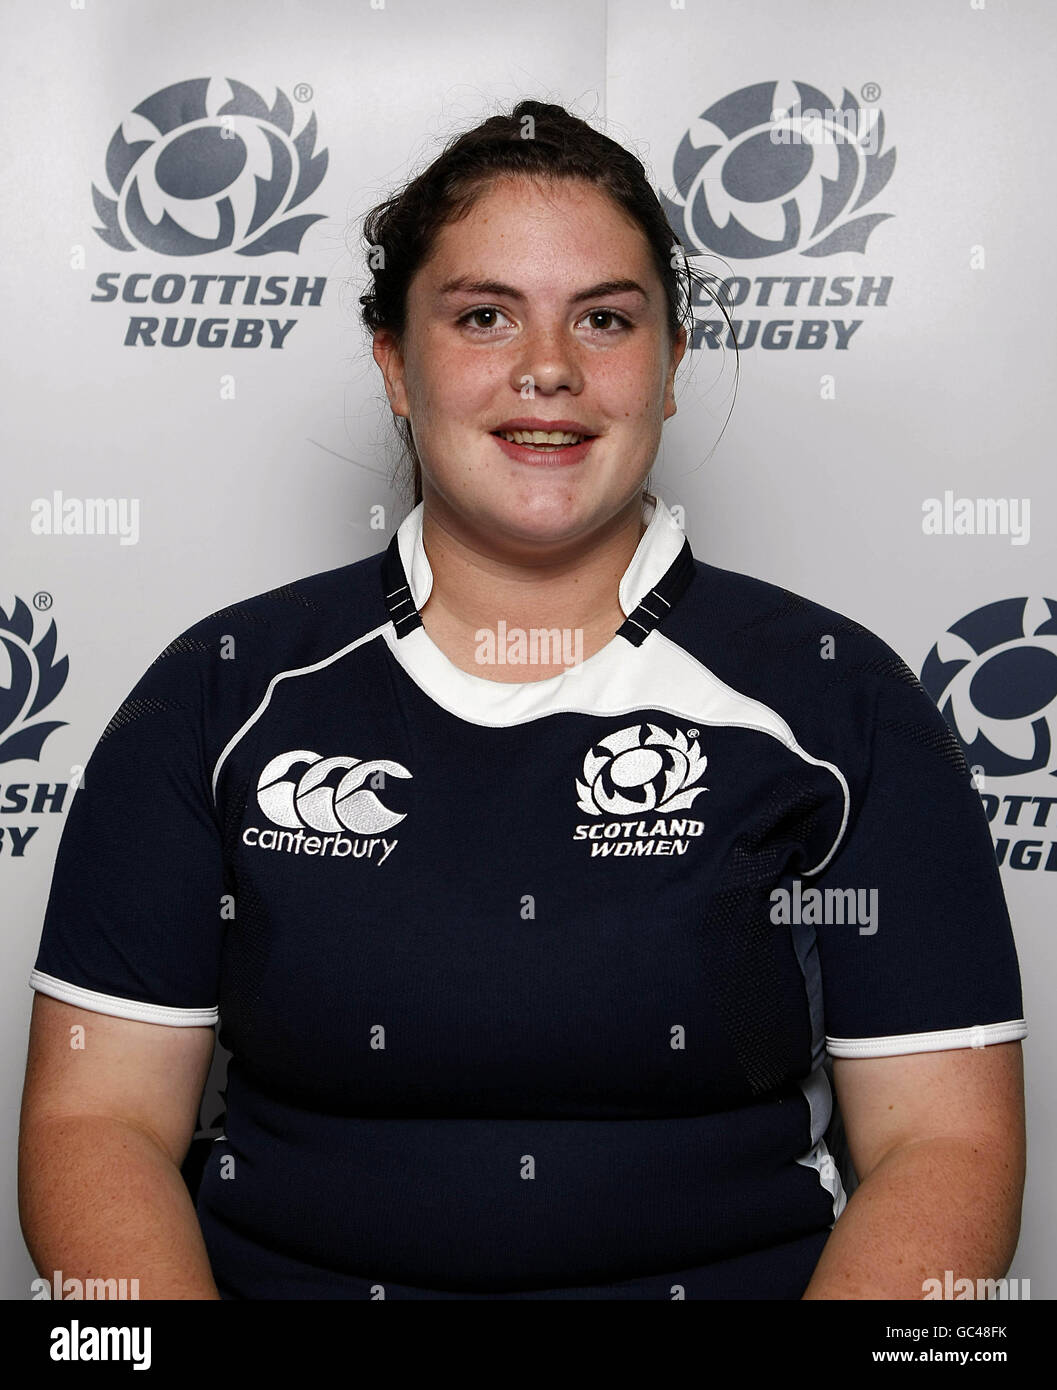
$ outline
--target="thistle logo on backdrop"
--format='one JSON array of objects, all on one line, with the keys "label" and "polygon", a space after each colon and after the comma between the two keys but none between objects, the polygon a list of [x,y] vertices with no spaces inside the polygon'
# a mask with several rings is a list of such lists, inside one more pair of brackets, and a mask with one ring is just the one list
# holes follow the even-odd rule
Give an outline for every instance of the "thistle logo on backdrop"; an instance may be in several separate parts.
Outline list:
[{"label": "thistle logo on backdrop", "polygon": [[[884,116],[875,103],[879,90],[867,84],[872,103],[863,107],[846,88],[838,103],[809,83],[768,81],[742,88],[710,104],[683,138],[673,159],[673,179],[679,202],[657,194],[689,257],[713,253],[727,262],[784,259],[758,276],[705,274],[713,293],[731,312],[738,349],[845,349],[864,321],[854,311],[887,305],[892,276],[804,274],[805,263],[851,252],[863,254],[876,227],[894,214],[878,207],[864,212],[887,185],[895,167],[896,150],[884,151]],[[716,305],[704,298],[695,326],[693,347],[735,346],[724,317],[704,317]],[[817,311],[839,307],[852,316],[838,318]]]},{"label": "thistle logo on backdrop", "polygon": [[[171,270],[106,270],[97,275],[92,302],[132,305],[123,338],[126,346],[281,348],[298,320],[251,312],[321,304],[326,277],[240,273],[237,262],[218,264],[218,256],[248,258],[251,263],[276,254],[298,255],[306,230],[326,214],[302,209],[320,185],[327,168],[328,151],[315,151],[317,129],[314,111],[298,121],[291,100],[277,87],[271,105],[250,86],[235,79],[196,78],[169,85],[141,101],[112,135],[104,161],[109,194],[92,184],[98,238],[114,251],[188,260],[211,257],[200,272],[194,265]],[[297,87],[294,96],[309,97],[308,88]]]},{"label": "thistle logo on backdrop", "polygon": [[1057,600],[1019,597],[986,604],[955,622],[927,654],[920,678],[962,745],[992,830],[998,862],[1017,870],[1057,870],[1057,698]]},{"label": "thistle logo on backdrop", "polygon": [[[68,677],[69,662],[66,656],[56,661],[57,634],[54,619],[34,643],[34,617],[28,605],[16,595],[10,614],[0,606],[0,766],[25,761],[39,762],[44,742],[53,731],[65,725],[65,721],[40,718],[62,690]],[[23,858],[26,846],[39,828],[25,817],[61,813],[70,784],[4,780],[0,789],[0,858]]]}]

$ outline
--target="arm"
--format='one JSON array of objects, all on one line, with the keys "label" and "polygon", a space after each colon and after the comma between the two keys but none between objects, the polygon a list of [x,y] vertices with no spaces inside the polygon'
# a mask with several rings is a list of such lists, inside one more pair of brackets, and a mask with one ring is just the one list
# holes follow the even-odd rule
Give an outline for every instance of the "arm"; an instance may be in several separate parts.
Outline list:
[{"label": "arm", "polygon": [[807,1299],[923,1299],[923,1281],[952,1272],[953,1278],[997,1278],[1006,1274],[1018,1241],[1025,1169],[1025,1132],[1021,1043],[1013,1042],[975,1048],[858,1059],[833,1059],[834,1082],[851,1153],[861,1183],[837,1221],[803,1297]]},{"label": "arm", "polygon": [[[174,1027],[128,1020],[78,1008],[38,993],[34,998],[19,1140],[19,1211],[25,1240],[38,1270],[48,1278],[57,1269],[67,1278],[138,1278],[141,1299],[219,1299],[200,1228],[180,1167],[189,1147],[215,1041],[211,1027]],[[84,1049],[71,1046],[72,1027],[84,1027]]]}]

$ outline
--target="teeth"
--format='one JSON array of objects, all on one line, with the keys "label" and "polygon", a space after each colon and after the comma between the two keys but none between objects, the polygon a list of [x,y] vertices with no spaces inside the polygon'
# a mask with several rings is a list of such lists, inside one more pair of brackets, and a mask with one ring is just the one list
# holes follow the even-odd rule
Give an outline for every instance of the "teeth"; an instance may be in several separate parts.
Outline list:
[{"label": "teeth", "polygon": [[548,432],[540,430],[524,431],[498,431],[502,437],[512,442],[524,445],[550,445],[555,446],[579,443],[585,436],[577,434],[556,431]]}]

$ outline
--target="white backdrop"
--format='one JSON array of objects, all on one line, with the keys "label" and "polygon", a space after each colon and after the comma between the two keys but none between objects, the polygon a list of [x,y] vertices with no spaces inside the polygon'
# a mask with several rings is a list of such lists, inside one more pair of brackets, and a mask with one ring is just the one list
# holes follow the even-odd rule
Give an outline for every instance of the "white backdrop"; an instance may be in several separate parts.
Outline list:
[{"label": "white backdrop", "polygon": [[[1023,1236],[1010,1275],[1029,1280],[1036,1299],[1057,1292],[1053,1199],[1046,1178],[1057,1157],[1052,1091],[1055,1047],[1053,914],[1057,872],[1057,686],[1052,683],[1055,485],[1047,426],[1055,368],[1054,154],[1036,129],[1057,69],[1057,14],[1045,0],[897,0],[853,7],[822,0],[713,0],[712,4],[536,0],[403,0],[399,3],[165,0],[6,1],[2,75],[6,237],[0,650],[0,866],[4,911],[0,1296],[26,1299],[33,1271],[16,1223],[15,1150],[34,957],[56,848],[80,767],[125,694],[170,638],[218,606],[383,549],[405,510],[387,484],[394,453],[384,393],[355,312],[362,279],[357,220],[439,151],[439,142],[526,96],[561,102],[640,154],[697,264],[730,281],[743,351],[733,416],[734,351],[707,346],[719,312],[702,303],[699,345],[684,363],[653,482],[670,506],[682,506],[696,556],[776,582],[854,617],[889,641],[920,674],[934,645],[943,663],[933,692],[972,751],[999,851],[1024,976],[1030,1153]],[[199,127],[220,131],[230,100],[251,161],[227,187],[216,143],[199,146],[202,186],[177,188],[163,152],[200,101]],[[253,230],[254,182],[290,166],[274,207]],[[108,527],[91,535],[73,530],[85,499],[114,499]],[[231,244],[208,252],[177,237],[217,238],[216,201],[231,196]],[[993,533],[971,534],[957,499],[980,499]],[[949,493],[946,524],[927,535],[922,506]],[[33,649],[37,699],[19,701],[19,678]],[[133,320],[158,320],[149,346]],[[388,527],[372,531],[369,516],[382,503]]]}]

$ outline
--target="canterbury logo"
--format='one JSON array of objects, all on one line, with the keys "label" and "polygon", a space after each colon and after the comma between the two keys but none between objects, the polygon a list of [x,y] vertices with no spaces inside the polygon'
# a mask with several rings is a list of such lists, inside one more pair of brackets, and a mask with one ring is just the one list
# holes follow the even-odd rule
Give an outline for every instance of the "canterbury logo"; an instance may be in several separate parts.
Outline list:
[{"label": "canterbury logo", "polygon": [[633,725],[602,738],[588,751],[583,764],[583,780],[577,780],[578,808],[590,815],[629,815],[646,812],[670,812],[689,808],[706,787],[692,785],[700,779],[708,762],[696,742],[697,729],[688,730],[689,737],[680,730],[674,736],[652,723]]},{"label": "canterbury logo", "polygon": [[405,818],[405,813],[391,812],[365,783],[381,773],[383,788],[385,776],[409,778],[413,775],[399,763],[385,759],[360,760],[349,755],[326,758],[310,750],[293,750],[274,757],[262,771],[258,782],[257,795],[260,809],[274,824],[291,829],[306,827],[325,833],[350,832],[355,835],[366,836],[384,832]]}]

